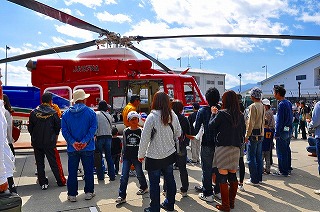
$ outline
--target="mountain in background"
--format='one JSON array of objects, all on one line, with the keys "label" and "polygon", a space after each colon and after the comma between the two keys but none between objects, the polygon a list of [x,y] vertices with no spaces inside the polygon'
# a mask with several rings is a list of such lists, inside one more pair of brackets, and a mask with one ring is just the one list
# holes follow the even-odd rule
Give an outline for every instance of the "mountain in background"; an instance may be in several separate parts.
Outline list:
[{"label": "mountain in background", "polygon": [[[252,88],[258,86],[257,83],[247,83],[249,84],[241,85],[241,92],[243,92]],[[240,86],[236,86],[228,89],[226,90],[232,90],[236,92],[237,93],[239,93],[239,90]]]}]

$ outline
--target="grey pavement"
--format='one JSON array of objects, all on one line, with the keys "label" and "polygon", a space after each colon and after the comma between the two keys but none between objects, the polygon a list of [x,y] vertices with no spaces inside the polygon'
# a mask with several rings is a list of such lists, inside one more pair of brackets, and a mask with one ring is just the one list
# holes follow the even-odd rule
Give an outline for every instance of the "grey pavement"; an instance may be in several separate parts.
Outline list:
[{"label": "grey pavement", "polygon": [[[141,211],[150,204],[149,193],[142,196],[135,195],[138,189],[138,180],[134,177],[130,177],[127,192],[127,203],[118,206],[114,203],[118,195],[119,182],[120,176],[116,176],[116,181],[110,182],[108,176],[103,183],[97,180],[95,175],[95,190],[96,196],[91,200],[85,200],[83,189],[84,185],[84,181],[79,176],[79,189],[78,202],[72,203],[67,201],[67,191],[66,187],[58,187],[48,164],[46,162],[46,174],[49,179],[49,186],[48,190],[41,190],[39,185],[36,183],[37,179],[35,173],[35,162],[32,149],[17,149],[16,163],[15,182],[18,187],[18,192],[23,200],[23,205],[22,210],[25,212],[38,212],[69,211],[89,212],[102,211]],[[290,177],[279,177],[268,175],[263,175],[263,182],[260,186],[256,187],[244,184],[245,192],[238,191],[236,199],[234,211],[320,211],[320,196],[313,193],[313,189],[320,189],[320,180],[317,167],[317,159],[314,157],[308,157],[306,152],[307,140],[292,140],[291,146],[292,152],[292,165],[294,169]],[[178,211],[217,211],[214,206],[220,201],[212,203],[206,203],[198,198],[198,193],[194,190],[194,186],[201,183],[201,169],[199,165],[186,165],[189,173],[190,188],[188,192],[188,197],[183,197],[177,192],[175,210]],[[67,175],[67,155],[64,147],[59,148],[65,174]],[[178,171],[174,171],[177,187],[180,188],[181,184]],[[277,169],[277,161],[274,150],[274,164],[272,167],[272,171]],[[245,179],[249,177],[247,166]],[[26,137],[20,142],[25,142],[27,135],[21,135]],[[161,200],[165,199],[161,194]]]}]

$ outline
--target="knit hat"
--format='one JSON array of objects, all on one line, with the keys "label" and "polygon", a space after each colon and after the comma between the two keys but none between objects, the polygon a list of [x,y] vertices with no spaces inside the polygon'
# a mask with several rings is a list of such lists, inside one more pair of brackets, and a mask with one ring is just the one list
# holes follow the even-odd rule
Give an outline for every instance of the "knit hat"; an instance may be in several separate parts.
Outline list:
[{"label": "knit hat", "polygon": [[250,92],[250,96],[251,96],[257,99],[261,99],[262,94],[262,90],[260,88],[256,87],[255,87],[251,89]]}]

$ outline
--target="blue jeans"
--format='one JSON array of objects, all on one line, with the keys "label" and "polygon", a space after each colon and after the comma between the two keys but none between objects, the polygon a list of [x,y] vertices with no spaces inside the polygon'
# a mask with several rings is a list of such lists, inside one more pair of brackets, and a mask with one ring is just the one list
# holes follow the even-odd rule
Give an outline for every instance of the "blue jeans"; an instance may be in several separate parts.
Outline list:
[{"label": "blue jeans", "polygon": [[166,199],[164,200],[164,204],[169,210],[173,210],[174,209],[176,190],[176,184],[173,173],[173,165],[171,164],[164,168],[156,170],[150,171],[148,171],[148,173],[150,184],[150,200],[151,198],[150,206],[150,210],[153,212],[159,212],[160,210],[160,175],[162,171],[164,178],[166,182],[167,189],[166,194]]},{"label": "blue jeans", "polygon": [[[186,168],[187,158],[187,152],[186,147],[182,148],[181,147],[181,151],[176,157],[176,161],[175,165],[179,168],[180,177],[182,186],[181,185],[180,191],[183,192],[187,192],[189,187],[188,172]],[[167,190],[167,186],[165,180],[163,186],[165,192]]]},{"label": "blue jeans", "polygon": [[298,127],[299,123],[292,122],[294,123],[292,123],[294,135],[295,139],[297,139],[298,133]]},{"label": "blue jeans", "polygon": [[308,137],[307,142],[308,140],[309,145],[310,146],[306,147],[307,151],[311,153],[316,154],[316,138],[312,137]]},{"label": "blue jeans", "polygon": [[[107,163],[108,171],[108,175],[111,181],[115,179],[115,172],[114,163],[112,159],[111,150],[111,148],[112,138],[97,138],[96,147],[100,154],[102,159],[102,155],[103,151],[105,154],[105,158]],[[104,171],[102,167],[102,165],[100,169],[97,169],[97,176],[99,180],[103,180],[104,178]]]},{"label": "blue jeans", "polygon": [[248,146],[247,144],[248,150],[247,152],[248,156],[248,163],[250,175],[251,182],[254,183],[259,183],[259,181],[262,181],[263,167],[262,148],[262,141],[263,137],[261,137],[257,142],[256,137],[250,136],[249,139]]},{"label": "blue jeans", "polygon": [[283,175],[288,175],[292,168],[291,167],[291,151],[290,146],[291,132],[287,132],[285,131],[280,133],[280,138],[279,136],[276,140],[276,148],[278,160],[278,164],[279,170]]},{"label": "blue jeans", "polygon": [[320,176],[320,138],[316,138],[316,151],[318,162],[318,170]]},{"label": "blue jeans", "polygon": [[84,179],[85,183],[84,192],[87,193],[89,192],[92,193],[94,192],[94,176],[93,172],[94,164],[94,151],[75,151],[73,152],[68,152],[68,176],[67,183],[68,195],[70,196],[74,196],[78,195],[78,186],[77,173],[80,160],[81,158],[81,162],[84,170]]},{"label": "blue jeans", "polygon": [[201,146],[201,158],[202,174],[202,178],[203,192],[204,196],[209,196],[213,195],[212,182],[212,177],[213,171],[212,164],[214,155],[215,147],[207,146]]},{"label": "blue jeans", "polygon": [[129,175],[130,168],[132,164],[134,165],[136,172],[138,181],[139,181],[140,186],[139,188],[143,190],[144,190],[148,187],[145,176],[142,169],[142,163],[137,160],[139,159],[123,159],[122,168],[122,172],[120,180],[119,196],[123,198],[126,198],[127,193],[126,192],[128,183]]}]

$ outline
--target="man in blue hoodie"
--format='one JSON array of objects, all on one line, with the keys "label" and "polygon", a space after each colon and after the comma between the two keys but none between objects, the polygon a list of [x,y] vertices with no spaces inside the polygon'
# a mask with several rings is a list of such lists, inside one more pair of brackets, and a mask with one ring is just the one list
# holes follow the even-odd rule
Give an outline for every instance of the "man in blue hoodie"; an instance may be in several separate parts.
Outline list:
[{"label": "man in blue hoodie", "polygon": [[291,166],[291,154],[290,143],[292,132],[292,125],[293,119],[292,106],[291,102],[285,99],[286,90],[281,86],[275,86],[273,90],[274,90],[274,97],[279,101],[277,114],[276,119],[275,134],[274,138],[276,139],[276,148],[278,160],[278,166],[279,170],[273,173],[274,176],[281,176],[288,177],[290,174],[292,169]]},{"label": "man in blue hoodie", "polygon": [[67,181],[68,197],[69,202],[77,202],[76,196],[78,195],[78,190],[77,173],[80,160],[81,159],[84,171],[85,179],[84,177],[85,183],[84,191],[86,200],[90,200],[95,196],[94,191],[94,176],[93,172],[94,164],[94,153],[95,147],[94,140],[94,136],[97,129],[97,119],[94,111],[85,105],[87,98],[91,95],[85,93],[83,89],[79,89],[75,91],[74,90],[72,102],[75,104],[63,113],[61,124],[62,134],[67,142],[68,162],[68,179]]}]

